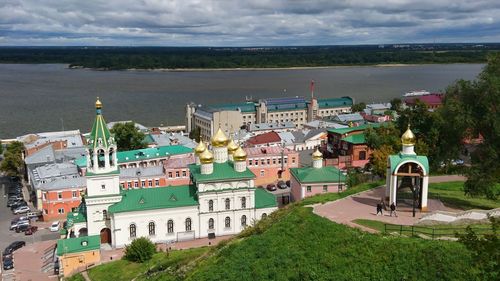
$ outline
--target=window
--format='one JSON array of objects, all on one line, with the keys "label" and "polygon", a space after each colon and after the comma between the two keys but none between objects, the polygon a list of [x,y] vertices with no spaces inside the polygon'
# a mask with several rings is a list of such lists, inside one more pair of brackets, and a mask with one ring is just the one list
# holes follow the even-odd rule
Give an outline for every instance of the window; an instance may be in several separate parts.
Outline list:
[{"label": "window", "polygon": [[168,178],[172,178],[172,174],[173,176],[172,172],[168,172]]},{"label": "window", "polygon": [[226,228],[230,228],[231,226],[231,219],[228,217],[226,217],[225,220],[225,226]]},{"label": "window", "polygon": [[225,209],[228,210],[230,209],[230,200],[231,199],[227,198],[225,200]]},{"label": "window", "polygon": [[57,196],[59,200],[62,199],[62,192],[59,192],[58,191]]},{"label": "window", "polygon": [[142,180],[144,181],[141,181],[141,187],[145,187],[146,185],[146,181]]},{"label": "window", "polygon": [[295,164],[295,160],[296,162],[295,157],[292,157],[291,160],[292,160],[292,164]]},{"label": "window", "polygon": [[148,226],[149,234],[150,236],[154,236],[155,234],[155,223],[153,222],[149,222]]},{"label": "window", "polygon": [[129,228],[130,238],[135,238],[136,236],[136,225],[134,224],[130,224]]},{"label": "window", "polygon": [[134,182],[134,187],[137,188],[138,188],[138,182],[136,182],[138,181]]},{"label": "window", "polygon": [[132,183],[130,182],[128,182],[128,188],[131,188],[132,187]]},{"label": "window", "polygon": [[210,218],[208,222],[208,228],[212,230],[213,228],[214,230],[214,219],[212,218]]},{"label": "window", "polygon": [[173,233],[174,231],[174,225],[173,220],[169,219],[171,220],[168,220],[167,225],[167,232],[169,233]]},{"label": "window", "polygon": [[77,198],[78,196],[78,192],[76,191],[72,191],[72,198]]},{"label": "window", "polygon": [[327,192],[328,190],[328,186],[327,185],[323,185],[323,192]]},{"label": "window", "polygon": [[263,213],[261,217],[263,219],[267,218],[267,214],[265,213]]},{"label": "window", "polygon": [[187,177],[187,173],[184,169],[182,172],[182,177]]},{"label": "window", "polygon": [[209,200],[208,204],[208,208],[211,213],[213,210],[213,200]]},{"label": "window", "polygon": [[64,208],[59,208],[58,210],[58,214],[64,214],[65,210],[64,212]]},{"label": "window", "polygon": [[253,161],[254,160],[250,159],[248,160],[249,166],[253,165]]},{"label": "window", "polygon": [[270,165],[270,160],[271,159],[267,158],[267,165]]},{"label": "window", "polygon": [[265,176],[265,170],[261,170],[260,172],[260,176],[263,177]]},{"label": "window", "polygon": [[241,200],[241,208],[244,209],[246,208],[246,197],[242,197]]},{"label": "window", "polygon": [[265,165],[265,159],[261,159],[261,165]]},{"label": "window", "polygon": [[176,171],[176,178],[180,177],[180,172],[178,171]]},{"label": "window", "polygon": [[108,218],[107,214],[107,210],[103,210],[102,212],[103,216],[103,220],[107,220]]},{"label": "window", "polygon": [[273,158],[273,162],[272,162],[274,166],[276,163],[276,158]]},{"label": "window", "polygon": [[45,192],[41,195],[43,196],[43,200],[47,200],[47,193]]},{"label": "window", "polygon": [[366,158],[366,151],[360,151],[359,154],[359,160],[365,160]]},{"label": "window", "polygon": [[247,224],[247,218],[244,214],[241,218],[241,226],[245,227]]},{"label": "window", "polygon": [[153,181],[151,180],[148,181],[148,186],[151,187],[153,186]]},{"label": "window", "polygon": [[306,188],[307,192],[311,192],[311,186],[307,186]]},{"label": "window", "polygon": [[101,187],[102,190],[105,190],[106,188],[105,184],[102,184]]},{"label": "window", "polygon": [[156,187],[159,186],[159,181],[157,178],[155,181],[155,185]]},{"label": "window", "polygon": [[191,226],[192,222],[190,218],[187,218],[185,221],[185,230],[187,231],[191,231]]}]

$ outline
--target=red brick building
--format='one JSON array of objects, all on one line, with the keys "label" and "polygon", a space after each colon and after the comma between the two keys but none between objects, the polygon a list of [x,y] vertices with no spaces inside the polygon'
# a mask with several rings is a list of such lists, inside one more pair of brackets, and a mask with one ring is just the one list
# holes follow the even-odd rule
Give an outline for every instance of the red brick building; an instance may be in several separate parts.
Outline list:
[{"label": "red brick building", "polygon": [[290,168],[297,168],[299,165],[299,156],[298,152],[276,146],[270,147],[259,147],[243,148],[247,154],[247,166],[256,176],[255,185],[264,185],[272,183],[276,183],[280,179],[285,181],[290,179]]},{"label": "red brick building", "polygon": [[41,193],[41,208],[44,221],[63,220],[66,218],[67,213],[72,211],[80,205],[81,197],[85,192],[86,188],[86,182],[84,178],[78,177],[80,178],[61,179],[46,183],[40,186],[37,192]]}]

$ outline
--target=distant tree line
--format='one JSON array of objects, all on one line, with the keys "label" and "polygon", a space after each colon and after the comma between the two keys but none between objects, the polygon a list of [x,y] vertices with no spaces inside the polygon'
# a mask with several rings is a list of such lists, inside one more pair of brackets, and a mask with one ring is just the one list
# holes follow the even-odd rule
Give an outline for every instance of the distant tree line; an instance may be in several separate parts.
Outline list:
[{"label": "distant tree line", "polygon": [[14,47],[0,48],[0,63],[63,63],[68,64],[72,67],[79,67],[108,70],[139,69],[156,69],[163,68],[170,69],[203,68],[270,68],[293,67],[313,67],[339,65],[364,65],[401,63],[406,64],[439,63],[471,63],[486,62],[488,53],[500,51],[500,44],[487,45],[479,47],[472,45],[452,45],[443,44],[424,47],[420,46],[407,48],[380,48],[376,46],[338,46],[302,47],[246,48],[214,48],[202,47],[184,48],[162,47],[135,47],[131,48],[123,47],[32,47],[28,48]]}]

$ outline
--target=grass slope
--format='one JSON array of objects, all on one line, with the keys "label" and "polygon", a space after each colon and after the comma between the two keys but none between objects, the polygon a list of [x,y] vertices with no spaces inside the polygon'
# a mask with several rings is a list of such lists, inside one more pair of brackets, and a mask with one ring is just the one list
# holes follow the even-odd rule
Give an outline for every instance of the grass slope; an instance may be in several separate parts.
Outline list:
[{"label": "grass slope", "polygon": [[[500,200],[493,200],[487,199],[483,197],[469,197],[464,194],[464,182],[445,182],[443,183],[431,183],[429,186],[429,198],[435,198],[439,199],[447,206],[453,208],[465,210],[472,209],[491,209],[500,207]],[[500,188],[500,185],[497,187]]]},{"label": "grass slope", "polygon": [[296,206],[287,211],[281,212],[272,226],[260,235],[254,235],[228,244],[215,255],[207,259],[193,272],[189,274],[187,280],[472,280],[467,268],[471,260],[470,253],[459,243],[444,241],[431,241],[420,239],[397,238],[370,234],[335,223],[313,214],[311,209]]}]

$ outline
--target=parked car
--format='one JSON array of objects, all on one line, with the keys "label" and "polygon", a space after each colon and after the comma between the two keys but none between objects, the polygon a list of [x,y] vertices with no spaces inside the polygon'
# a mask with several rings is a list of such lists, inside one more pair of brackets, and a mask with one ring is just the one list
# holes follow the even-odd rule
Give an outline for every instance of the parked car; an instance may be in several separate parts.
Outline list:
[{"label": "parked car", "polygon": [[27,206],[21,206],[17,208],[12,212],[15,214],[19,214],[26,213],[30,211],[30,208]]},{"label": "parked car", "polygon": [[26,232],[25,231],[27,230],[31,227],[30,224],[22,224],[18,225],[15,231],[16,231],[16,233]]},{"label": "parked car", "polygon": [[19,226],[24,225],[28,225],[30,224],[29,220],[19,220],[21,221],[16,221],[18,222],[11,223],[10,230],[16,230]]},{"label": "parked car", "polygon": [[277,185],[278,187],[278,188],[282,189],[286,189],[288,187],[284,181],[278,181]]},{"label": "parked car", "polygon": [[12,211],[13,211],[19,207],[23,206],[27,206],[27,202],[23,200],[19,201],[17,201],[13,203],[10,207]]},{"label": "parked car", "polygon": [[3,261],[3,269],[5,270],[9,270],[14,268],[13,260],[11,256],[4,258]]},{"label": "parked car", "polygon": [[27,221],[30,219],[26,216],[20,216],[18,217],[17,217],[11,220],[11,224],[15,222],[22,221]]},{"label": "parked car", "polygon": [[16,199],[10,200],[10,198],[7,202],[7,207],[11,207],[15,205],[19,205],[21,201],[25,201],[22,199]]},{"label": "parked car", "polygon": [[266,190],[272,191],[276,191],[277,189],[275,184],[268,184],[266,188],[268,189]]},{"label": "parked car", "polygon": [[11,256],[14,251],[26,245],[26,242],[24,241],[14,241],[16,242],[12,242],[9,246],[7,246],[3,253],[3,257],[4,259],[9,256]]},{"label": "parked car", "polygon": [[38,219],[38,218],[41,214],[42,213],[38,211],[34,211],[32,212],[28,212],[26,215],[27,218],[30,219],[36,219],[34,220]]},{"label": "parked car", "polygon": [[56,221],[52,223],[50,227],[50,231],[52,232],[56,232],[59,231],[60,223],[59,221]]},{"label": "parked car", "polygon": [[36,226],[31,226],[26,230],[25,231],[25,235],[33,235],[38,229],[38,227]]}]

